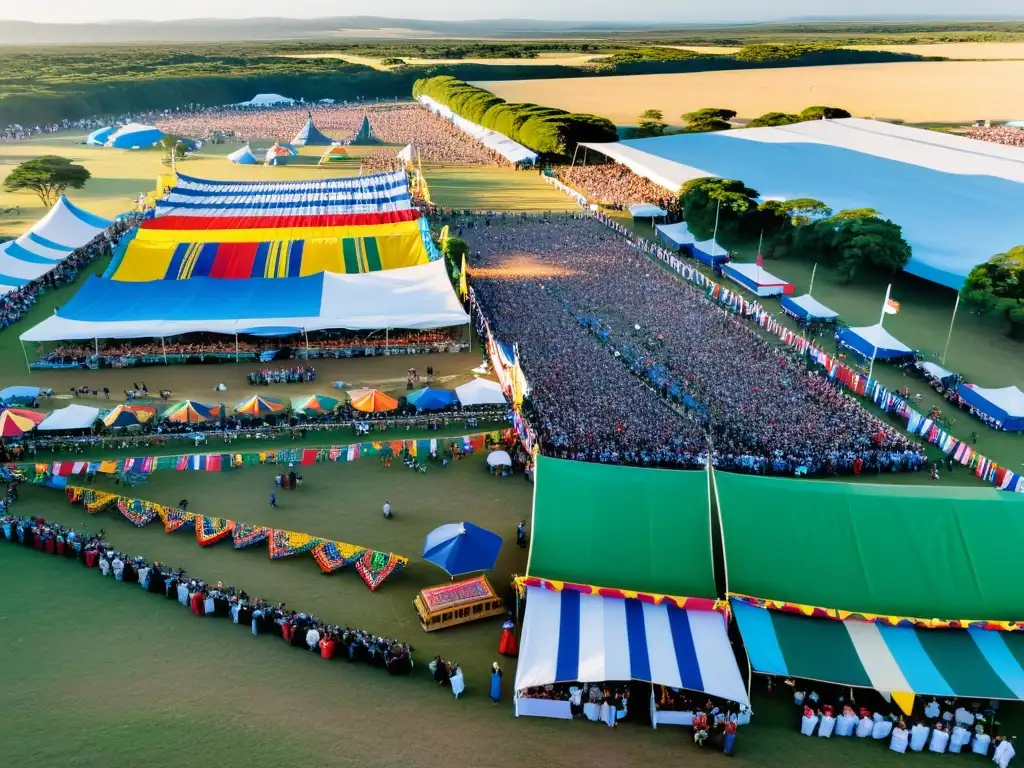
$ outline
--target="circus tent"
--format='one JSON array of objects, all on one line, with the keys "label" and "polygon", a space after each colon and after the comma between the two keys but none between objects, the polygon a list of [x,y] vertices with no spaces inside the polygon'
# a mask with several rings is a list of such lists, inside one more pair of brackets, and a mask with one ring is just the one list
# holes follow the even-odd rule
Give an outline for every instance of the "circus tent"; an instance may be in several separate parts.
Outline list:
[{"label": "circus tent", "polygon": [[329,146],[333,141],[325,135],[316,127],[310,114],[306,124],[295,137],[291,143],[296,146]]},{"label": "circus tent", "polygon": [[258,165],[258,161],[247,143],[245,146],[229,154],[226,158],[231,162],[243,165]]},{"label": "circus tent", "polygon": [[365,114],[360,127],[349,143],[354,146],[365,145],[377,145],[383,143],[374,133],[368,118]]},{"label": "circus tent", "polygon": [[0,296],[47,274],[78,248],[85,246],[110,226],[111,222],[81,209],[62,196],[46,215],[32,226],[29,231],[12,241],[0,244]]},{"label": "circus tent", "polygon": [[89,133],[85,140],[85,144],[91,146],[105,146],[111,135],[116,131],[116,127],[107,126],[95,130]]},{"label": "circus tent", "polygon": [[136,149],[152,147],[163,139],[165,134],[154,126],[132,123],[120,128],[109,136],[105,146],[122,149]]}]

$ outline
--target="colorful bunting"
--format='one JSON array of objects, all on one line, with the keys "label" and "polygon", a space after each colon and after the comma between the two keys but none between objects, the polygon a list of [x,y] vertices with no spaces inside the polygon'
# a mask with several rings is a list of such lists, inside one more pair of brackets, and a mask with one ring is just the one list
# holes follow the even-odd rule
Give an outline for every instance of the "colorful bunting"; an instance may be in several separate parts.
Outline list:
[{"label": "colorful bunting", "polygon": [[235,523],[225,518],[205,516],[195,516],[195,529],[197,541],[202,548],[220,541],[232,533]]},{"label": "colorful bunting", "polygon": [[271,529],[240,522],[235,522],[232,534],[235,549],[245,548],[265,541],[270,533]]},{"label": "colorful bunting", "polygon": [[406,560],[392,553],[387,553],[367,549],[355,564],[357,571],[371,591],[375,591],[388,577],[404,568]]},{"label": "colorful bunting", "polygon": [[278,559],[306,552],[321,544],[324,540],[304,533],[294,532],[277,529],[273,529],[268,538],[269,554],[271,559]]},{"label": "colorful bunting", "polygon": [[157,505],[139,499],[123,497],[118,497],[117,502],[118,509],[124,517],[138,527],[143,527],[151,522],[158,516]]},{"label": "colorful bunting", "polygon": [[115,494],[89,489],[84,489],[82,496],[82,503],[88,513],[94,514],[114,506],[119,496]]},{"label": "colorful bunting", "polygon": [[357,562],[366,551],[364,548],[336,541],[327,540],[321,543],[312,550],[312,555],[321,569],[326,573],[330,573]]},{"label": "colorful bunting", "polygon": [[194,525],[197,515],[178,509],[174,509],[166,507],[158,507],[157,511],[165,528],[165,532],[170,533],[178,530],[188,525]]}]

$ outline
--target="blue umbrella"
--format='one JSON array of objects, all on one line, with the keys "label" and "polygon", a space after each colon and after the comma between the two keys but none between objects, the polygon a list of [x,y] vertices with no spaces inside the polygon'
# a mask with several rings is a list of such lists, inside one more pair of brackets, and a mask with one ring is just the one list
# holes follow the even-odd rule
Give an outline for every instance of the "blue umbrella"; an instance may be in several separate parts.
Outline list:
[{"label": "blue umbrella", "polygon": [[442,525],[429,533],[424,540],[423,558],[445,570],[451,576],[479,571],[487,571],[493,568],[497,560],[503,541],[499,535],[468,522]]},{"label": "blue umbrella", "polygon": [[419,410],[440,410],[455,403],[457,398],[454,391],[442,389],[432,389],[428,387],[409,394],[406,399],[408,403],[414,406]]}]

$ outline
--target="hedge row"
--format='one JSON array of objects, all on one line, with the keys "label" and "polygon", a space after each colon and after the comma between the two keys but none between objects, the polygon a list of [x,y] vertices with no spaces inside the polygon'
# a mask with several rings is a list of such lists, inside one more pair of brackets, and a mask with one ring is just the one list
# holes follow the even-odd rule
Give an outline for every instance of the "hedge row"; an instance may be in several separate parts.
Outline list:
[{"label": "hedge row", "polygon": [[563,110],[526,103],[509,103],[489,92],[451,76],[438,76],[419,79],[413,84],[413,97],[427,96],[465,119],[502,134],[540,154],[565,156],[571,154],[579,142],[612,142],[618,139],[614,124],[608,120],[594,115],[569,113]]}]

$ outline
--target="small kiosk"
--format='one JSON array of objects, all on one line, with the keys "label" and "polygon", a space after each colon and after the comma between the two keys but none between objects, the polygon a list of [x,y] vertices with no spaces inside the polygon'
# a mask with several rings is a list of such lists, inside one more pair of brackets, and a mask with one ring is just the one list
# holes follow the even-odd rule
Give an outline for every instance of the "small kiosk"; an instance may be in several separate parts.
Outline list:
[{"label": "small kiosk", "polygon": [[504,615],[507,611],[502,598],[496,595],[491,585],[484,575],[473,578],[423,589],[413,601],[423,629],[428,632],[494,616]]}]

